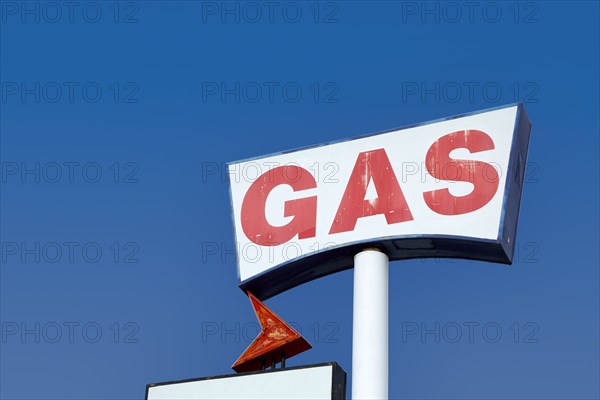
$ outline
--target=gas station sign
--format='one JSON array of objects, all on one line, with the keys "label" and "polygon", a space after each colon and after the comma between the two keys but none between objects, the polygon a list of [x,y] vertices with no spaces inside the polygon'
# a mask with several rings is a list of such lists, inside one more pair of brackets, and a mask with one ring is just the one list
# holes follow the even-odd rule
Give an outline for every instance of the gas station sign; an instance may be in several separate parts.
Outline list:
[{"label": "gas station sign", "polygon": [[[531,126],[522,103],[459,116],[352,139],[228,164],[240,286],[263,300],[307,281],[352,267],[352,257],[366,245],[378,247],[392,260],[429,257],[456,257],[511,264]],[[253,175],[239,173],[253,170]]]}]

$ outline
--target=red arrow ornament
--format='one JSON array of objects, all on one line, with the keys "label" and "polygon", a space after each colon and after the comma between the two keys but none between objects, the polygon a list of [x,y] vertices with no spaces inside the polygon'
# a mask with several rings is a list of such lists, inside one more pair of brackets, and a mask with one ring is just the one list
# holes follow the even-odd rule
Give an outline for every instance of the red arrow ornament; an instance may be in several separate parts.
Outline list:
[{"label": "red arrow ornament", "polygon": [[273,365],[293,356],[305,351],[312,347],[301,335],[267,307],[251,293],[247,292],[248,295],[262,329],[260,333],[231,367],[237,372],[241,372],[258,371],[269,365]]}]

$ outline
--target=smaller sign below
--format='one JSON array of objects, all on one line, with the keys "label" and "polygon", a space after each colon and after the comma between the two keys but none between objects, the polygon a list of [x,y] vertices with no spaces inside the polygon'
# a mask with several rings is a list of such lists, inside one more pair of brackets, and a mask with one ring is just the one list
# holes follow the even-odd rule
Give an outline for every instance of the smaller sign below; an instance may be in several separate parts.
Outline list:
[{"label": "smaller sign below", "polygon": [[335,362],[326,363],[278,369],[194,379],[171,382],[151,384],[147,385],[146,394],[146,400],[165,400],[169,399],[188,400],[217,399],[275,399],[279,400],[290,399],[346,399],[346,372]]}]

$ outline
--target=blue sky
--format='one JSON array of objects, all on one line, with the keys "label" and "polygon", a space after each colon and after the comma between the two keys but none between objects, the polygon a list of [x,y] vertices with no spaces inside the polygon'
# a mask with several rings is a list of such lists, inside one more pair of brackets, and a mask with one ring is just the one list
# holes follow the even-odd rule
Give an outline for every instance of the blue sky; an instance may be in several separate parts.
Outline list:
[{"label": "blue sky", "polygon": [[[231,373],[230,366],[258,332],[255,317],[246,296],[238,289],[228,188],[223,163],[515,102],[523,101],[533,125],[518,233],[516,262],[511,266],[461,260],[415,260],[390,264],[390,397],[406,399],[593,399],[599,397],[599,102],[599,11],[598,2],[480,2],[471,8],[463,3],[421,2],[282,2],[272,9],[263,3],[179,2],[74,2],[72,7],[59,3],[1,1],[0,6],[1,156],[0,397],[8,399],[140,399],[147,383]],[[267,301],[267,305],[301,331],[314,348],[288,361],[289,366],[336,360],[351,376],[352,270],[303,285]]]}]

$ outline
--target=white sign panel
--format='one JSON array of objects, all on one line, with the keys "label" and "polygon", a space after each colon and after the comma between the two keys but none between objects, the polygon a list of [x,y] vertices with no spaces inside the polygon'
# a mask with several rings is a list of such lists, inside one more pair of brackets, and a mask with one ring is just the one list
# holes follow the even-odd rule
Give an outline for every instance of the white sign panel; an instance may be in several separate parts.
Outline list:
[{"label": "white sign panel", "polygon": [[511,262],[531,124],[528,120],[523,106],[519,104],[354,139],[230,164],[229,173],[240,281],[242,286],[263,299],[302,283],[352,266],[352,256],[369,245],[380,247],[392,259],[427,257],[462,257],[505,263]]},{"label": "white sign panel", "polygon": [[146,400],[178,400],[225,399],[229,400],[242,399],[272,400],[295,399],[309,400],[318,399],[345,399],[346,374],[335,362],[319,365],[289,368],[281,370],[271,370],[254,373],[246,373],[193,380],[155,384],[147,385]]}]

